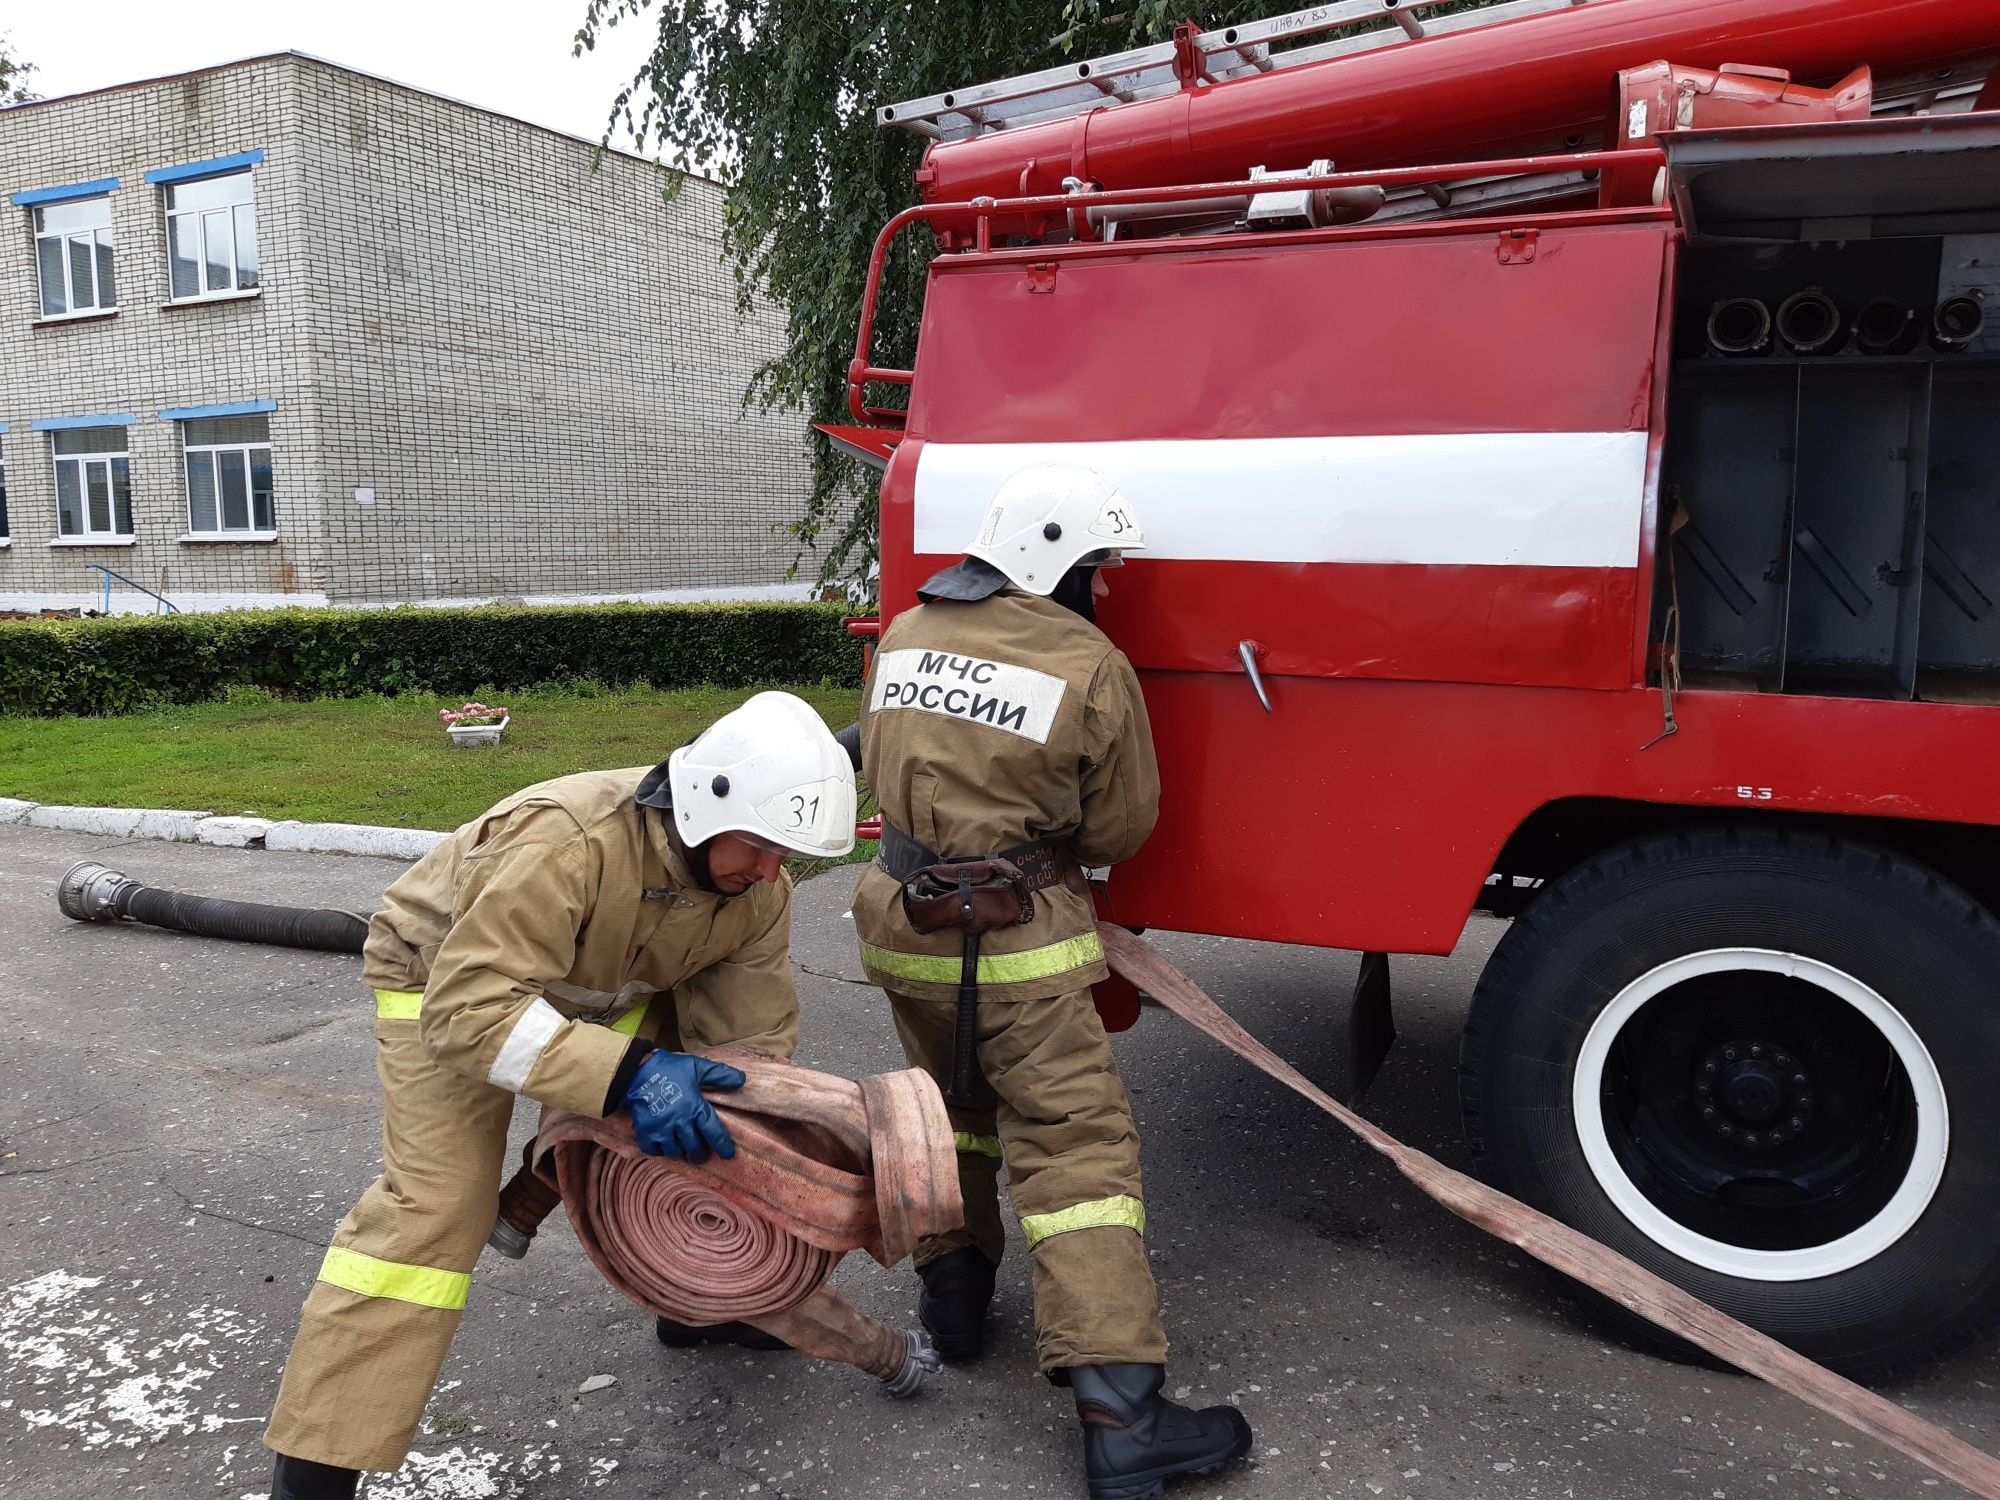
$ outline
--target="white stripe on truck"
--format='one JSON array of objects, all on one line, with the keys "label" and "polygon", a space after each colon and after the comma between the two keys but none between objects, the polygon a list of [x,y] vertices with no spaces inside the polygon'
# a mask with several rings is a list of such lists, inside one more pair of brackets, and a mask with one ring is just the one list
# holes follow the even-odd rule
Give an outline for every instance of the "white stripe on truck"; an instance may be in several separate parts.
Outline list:
[{"label": "white stripe on truck", "polygon": [[1027,464],[1056,461],[1086,464],[1121,486],[1148,538],[1144,558],[1236,561],[1631,568],[1637,565],[1648,434],[1618,433],[1509,433],[999,444],[924,443],[915,478],[915,550],[923,554],[960,554],[972,540],[999,483]]}]

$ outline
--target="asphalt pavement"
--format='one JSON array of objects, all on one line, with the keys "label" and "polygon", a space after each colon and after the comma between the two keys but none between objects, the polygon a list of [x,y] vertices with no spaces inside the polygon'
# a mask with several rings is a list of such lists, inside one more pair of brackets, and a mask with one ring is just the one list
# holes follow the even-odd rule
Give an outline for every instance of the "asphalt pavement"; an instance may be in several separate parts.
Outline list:
[{"label": "asphalt pavement", "polygon": [[[132,842],[0,826],[0,1490],[13,1500],[109,1495],[256,1500],[271,1469],[257,1438],[307,1289],[333,1226],[379,1169],[379,1116],[367,997],[356,960],[65,921],[52,900],[56,879],[72,861],[91,856],[149,882],[210,894],[366,911],[402,867],[390,861]],[[1533,1266],[1424,1199],[1327,1118],[1161,1011],[1114,1040],[1144,1138],[1150,1246],[1173,1347],[1168,1389],[1191,1404],[1236,1400],[1257,1433],[1250,1466],[1169,1489],[1187,1500],[1322,1496],[1768,1499],[1953,1494],[1918,1468],[1747,1377],[1641,1356],[1586,1328]],[[1000,1274],[996,1335],[983,1363],[951,1370],[914,1403],[890,1402],[859,1372],[790,1355],[660,1348],[647,1316],[600,1281],[557,1215],[522,1263],[488,1255],[410,1464],[367,1487],[369,1500],[616,1497],[1081,1495],[1080,1447],[1067,1396],[1034,1375],[1027,1268],[1017,1245]],[[1455,1041],[1479,966],[1505,927],[1475,916],[1451,958],[1394,960],[1399,1040],[1365,1106],[1387,1129],[1463,1168],[1454,1094]],[[1194,979],[1309,1076],[1331,1069],[1330,1002],[1353,984],[1357,955],[1171,934],[1151,935]],[[885,1004],[860,978],[845,905],[851,874],[836,870],[800,890],[795,932],[805,1063],[854,1076],[902,1066]],[[2000,1451],[2000,1347],[1990,1342],[1888,1392],[1989,1451]],[[865,1311],[906,1325],[914,1319],[914,1276],[852,1256],[838,1284]]]}]

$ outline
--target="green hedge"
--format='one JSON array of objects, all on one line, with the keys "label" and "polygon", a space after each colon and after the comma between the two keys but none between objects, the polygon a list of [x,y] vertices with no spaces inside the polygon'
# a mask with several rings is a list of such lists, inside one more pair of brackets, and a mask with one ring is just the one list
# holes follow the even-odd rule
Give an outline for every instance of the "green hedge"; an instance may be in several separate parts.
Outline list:
[{"label": "green hedge", "polygon": [[233,685],[253,685],[298,698],[424,691],[449,696],[577,681],[663,687],[773,683],[859,685],[862,661],[859,643],[845,634],[840,604],[761,604],[441,609],[239,611],[208,614],[0,622],[0,713],[10,716],[105,715],[223,697]]}]

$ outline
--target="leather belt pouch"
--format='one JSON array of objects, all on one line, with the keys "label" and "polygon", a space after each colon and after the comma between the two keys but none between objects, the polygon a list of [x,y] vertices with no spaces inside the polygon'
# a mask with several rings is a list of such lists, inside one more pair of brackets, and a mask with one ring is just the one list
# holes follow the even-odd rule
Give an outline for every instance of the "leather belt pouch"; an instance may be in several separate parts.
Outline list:
[{"label": "leather belt pouch", "polygon": [[927,934],[947,929],[979,933],[1032,922],[1036,913],[1030,881],[1011,861],[997,858],[928,865],[903,882],[901,900],[906,915],[916,933]]}]

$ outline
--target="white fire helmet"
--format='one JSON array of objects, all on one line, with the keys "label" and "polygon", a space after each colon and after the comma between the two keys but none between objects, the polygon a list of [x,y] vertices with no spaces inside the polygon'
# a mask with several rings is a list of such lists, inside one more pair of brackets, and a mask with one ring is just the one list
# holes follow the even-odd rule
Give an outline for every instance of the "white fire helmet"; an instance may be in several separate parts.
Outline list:
[{"label": "white fire helmet", "polygon": [[767,690],[717,720],[690,744],[671,753],[667,765],[674,823],[683,842],[691,847],[726,832],[814,857],[843,857],[853,849],[857,786],[851,760],[812,707],[792,694]]},{"label": "white fire helmet", "polygon": [[1000,484],[968,554],[994,566],[1019,588],[1046,597],[1057,587],[1065,573],[1097,552],[1108,552],[1107,563],[1124,551],[1143,550],[1145,543],[1139,519],[1119,488],[1095,470],[1079,464],[1054,462],[1029,465],[1012,474]]}]

